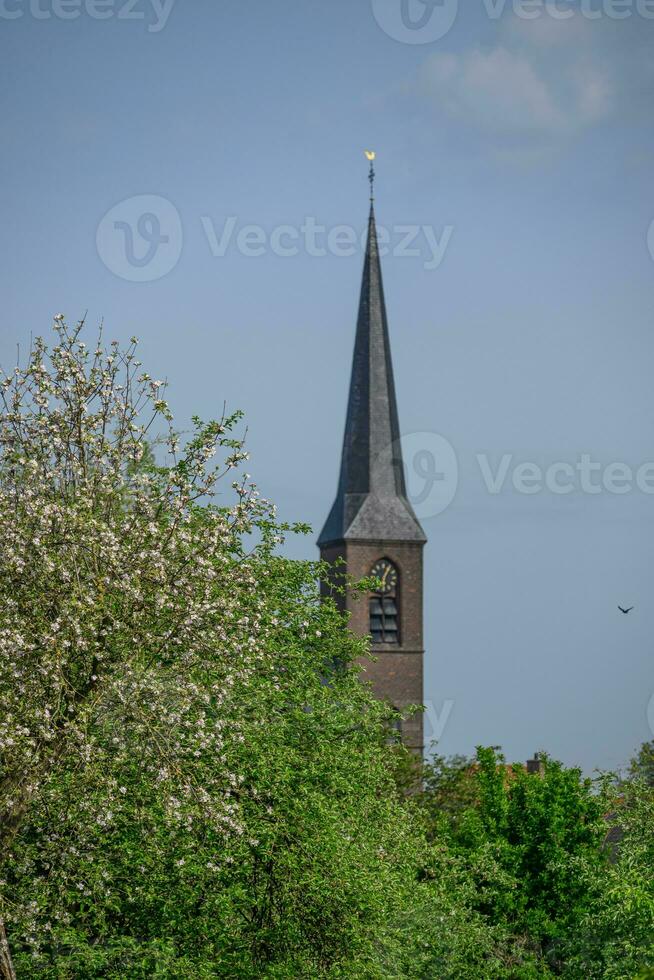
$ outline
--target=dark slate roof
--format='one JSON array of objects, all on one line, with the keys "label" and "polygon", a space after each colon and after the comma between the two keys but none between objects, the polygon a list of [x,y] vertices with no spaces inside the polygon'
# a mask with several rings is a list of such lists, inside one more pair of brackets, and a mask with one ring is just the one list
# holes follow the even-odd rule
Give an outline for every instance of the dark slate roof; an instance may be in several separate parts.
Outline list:
[{"label": "dark slate roof", "polygon": [[365,258],[339,481],[336,499],[318,541],[319,546],[344,540],[392,540],[425,542],[426,538],[407,498],[385,304],[374,211],[371,205],[366,254]]}]

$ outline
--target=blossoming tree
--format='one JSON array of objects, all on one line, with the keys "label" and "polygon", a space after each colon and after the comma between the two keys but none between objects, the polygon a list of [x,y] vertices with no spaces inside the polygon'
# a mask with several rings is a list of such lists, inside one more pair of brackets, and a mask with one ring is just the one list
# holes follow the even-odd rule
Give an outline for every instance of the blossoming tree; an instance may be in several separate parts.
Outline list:
[{"label": "blossoming tree", "polygon": [[[472,888],[441,846],[431,852],[396,784],[393,771],[400,748],[389,746],[389,708],[373,698],[359,674],[368,643],[348,631],[334,604],[320,599],[320,564],[285,560],[277,547],[288,529],[240,469],[246,453],[233,432],[238,416],[195,426],[185,441],[175,433],[161,384],[141,370],[134,345],[85,346],[83,323],[71,329],[58,319],[54,347],[37,339],[26,362],[0,384],[0,977],[73,978],[368,976],[434,975],[468,977],[505,975],[495,936],[471,910]],[[148,447],[159,443],[159,466]]]},{"label": "blossoming tree", "polygon": [[[37,339],[25,366],[4,377],[2,383],[0,511],[0,855],[7,856],[18,828],[64,759],[72,756],[88,767],[99,761],[97,719],[116,717],[117,705],[127,712],[141,745],[143,767],[156,770],[169,789],[168,803],[180,814],[202,809],[226,832],[237,830],[224,789],[238,777],[214,765],[198,783],[198,758],[221,756],[221,726],[206,722],[207,708],[229,699],[231,687],[256,668],[263,638],[252,571],[241,541],[256,526],[264,544],[273,527],[271,509],[245,477],[234,483],[234,505],[215,507],[216,482],[246,458],[240,442],[230,435],[236,417],[205,425],[196,420],[193,435],[182,448],[159,382],[140,370],[135,341],[123,352],[117,342],[88,349],[83,339],[82,323],[71,329],[59,318],[55,347]],[[166,467],[143,466],[148,437],[162,432],[168,457]],[[14,976],[4,926],[0,924],[3,975]],[[209,463],[218,449],[224,455],[218,468]],[[11,899],[1,890],[0,909]]]}]

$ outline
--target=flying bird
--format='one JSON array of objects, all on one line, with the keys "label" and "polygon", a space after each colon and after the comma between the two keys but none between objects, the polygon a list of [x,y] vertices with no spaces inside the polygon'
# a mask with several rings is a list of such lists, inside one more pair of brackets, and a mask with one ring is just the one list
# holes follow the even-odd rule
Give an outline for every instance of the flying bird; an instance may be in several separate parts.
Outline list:
[{"label": "flying bird", "polygon": [[618,605],[618,609],[624,614],[626,615],[627,614],[635,608],[633,606],[626,609]]}]

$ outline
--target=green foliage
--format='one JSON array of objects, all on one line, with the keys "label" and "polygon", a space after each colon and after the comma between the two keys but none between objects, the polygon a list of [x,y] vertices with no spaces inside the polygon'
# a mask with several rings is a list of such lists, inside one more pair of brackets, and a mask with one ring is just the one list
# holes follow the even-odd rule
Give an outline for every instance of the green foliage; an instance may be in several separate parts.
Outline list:
[{"label": "green foliage", "polygon": [[449,815],[451,845],[468,861],[478,885],[477,908],[493,923],[521,937],[549,962],[556,966],[558,944],[585,904],[587,896],[579,881],[579,864],[605,865],[606,861],[601,845],[606,833],[603,815],[607,804],[601,794],[596,794],[590,781],[582,779],[578,770],[567,770],[544,756],[541,774],[529,774],[522,765],[507,766],[502,756],[494,749],[479,749],[475,763],[464,770],[459,762],[454,770],[453,784],[460,789],[463,771],[467,773],[468,795],[474,798],[473,805]]},{"label": "green foliage", "polygon": [[[234,431],[239,415],[206,424],[197,419],[185,444],[174,431],[159,383],[137,370],[133,346],[87,349],[80,332],[59,324],[54,349],[37,340],[27,366],[0,382],[0,796],[0,942],[4,925],[18,976],[40,980],[144,980],[148,978],[297,978],[456,980],[631,977],[653,965],[654,794],[641,777],[622,786],[619,795],[544,757],[542,775],[507,766],[496,749],[480,749],[475,760],[437,758],[422,774],[415,759],[389,737],[394,713],[362,684],[358,663],[368,655],[367,641],[352,634],[334,602],[319,595],[329,570],[318,563],[288,561],[278,551],[289,529],[238,468],[247,457]],[[149,448],[153,422],[166,428],[160,464]],[[217,494],[216,481],[230,472],[232,494]],[[643,747],[636,774],[647,778],[649,756]],[[621,841],[605,846],[609,827],[619,826]],[[2,955],[0,977],[11,975]]]},{"label": "green foliage", "polygon": [[[24,829],[8,877],[9,893],[25,914],[13,920],[27,932],[16,966],[35,977],[314,977],[434,976],[473,977],[496,956],[494,935],[470,909],[472,886],[463,869],[441,849],[429,850],[406,806],[393,789],[393,753],[386,745],[387,707],[371,699],[351,664],[364,650],[363,642],[347,632],[333,605],[319,601],[317,565],[283,560],[270,554],[253,565],[262,617],[272,623],[265,668],[234,689],[232,702],[219,712],[227,733],[223,748],[229,770],[239,775],[226,792],[241,832],[226,838],[203,819],[172,814],[156,779],[145,780],[135,761],[128,717],[121,713],[121,746],[113,748],[118,717],[98,731],[104,757],[92,769],[73,765],[53,779],[29,825]],[[79,827],[89,825],[97,813],[100,817],[80,843]],[[417,877],[427,859],[432,873]]]},{"label": "green foliage", "polygon": [[643,780],[649,787],[654,787],[654,741],[650,741],[642,745],[636,756],[632,759],[629,769],[629,776],[630,780],[639,779]]},{"label": "green foliage", "polygon": [[508,766],[496,749],[479,749],[475,760],[455,759],[450,763],[439,757],[428,767],[424,793],[417,800],[431,838],[447,840],[451,852],[463,860],[477,887],[472,905],[501,936],[508,976],[563,976],[583,980],[587,978],[631,978],[654,961],[654,794],[640,781],[623,785],[619,795],[608,778],[592,781],[543,755],[541,773],[528,773],[523,765]]},{"label": "green foliage", "polygon": [[[61,329],[52,352],[39,340],[29,367],[6,382],[7,457],[0,482],[0,516],[6,533],[0,579],[0,825],[4,846],[0,859],[0,905],[18,975],[39,978],[307,977],[478,976],[481,963],[494,960],[495,936],[469,907],[470,885],[463,869],[429,847],[410,808],[395,787],[403,753],[388,744],[389,710],[362,685],[356,661],[367,654],[367,642],[351,634],[333,602],[320,601],[319,582],[327,570],[317,564],[286,561],[277,553],[287,529],[245,476],[232,482],[235,502],[215,506],[215,479],[245,459],[241,444],[230,432],[238,418],[195,426],[185,445],[169,431],[166,462],[155,466],[144,441],[150,424],[137,413],[142,393],[151,400],[155,418],[170,419],[158,385],[144,373],[135,381],[133,348],[87,351],[77,330]],[[217,451],[218,470],[206,465]],[[440,872],[419,875],[426,864]]]},{"label": "green foliage", "polygon": [[612,862],[601,876],[594,869],[586,867],[582,870],[586,886],[594,896],[593,904],[579,920],[577,932],[567,945],[569,975],[612,980],[635,977],[645,967],[654,968],[654,792],[643,783],[637,781],[621,785],[621,793],[611,814],[611,825],[619,830],[619,841],[615,846]]},{"label": "green foliage", "polygon": [[478,801],[478,791],[477,782],[474,777],[474,761],[460,754],[448,759],[439,755],[434,755],[428,764],[424,766],[422,782],[424,789],[419,802],[432,835],[436,834],[443,826],[447,829],[457,827],[461,819]]}]

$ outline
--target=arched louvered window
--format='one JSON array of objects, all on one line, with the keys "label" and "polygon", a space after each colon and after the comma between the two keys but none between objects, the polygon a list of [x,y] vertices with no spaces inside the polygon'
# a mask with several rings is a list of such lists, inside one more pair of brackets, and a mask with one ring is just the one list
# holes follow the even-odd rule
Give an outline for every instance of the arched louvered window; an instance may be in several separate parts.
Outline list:
[{"label": "arched louvered window", "polygon": [[386,558],[376,561],[371,570],[371,576],[379,580],[378,589],[369,599],[369,626],[373,644],[399,644],[400,640],[399,625],[399,576],[397,568]]}]

